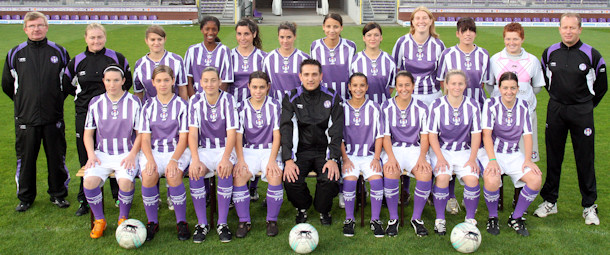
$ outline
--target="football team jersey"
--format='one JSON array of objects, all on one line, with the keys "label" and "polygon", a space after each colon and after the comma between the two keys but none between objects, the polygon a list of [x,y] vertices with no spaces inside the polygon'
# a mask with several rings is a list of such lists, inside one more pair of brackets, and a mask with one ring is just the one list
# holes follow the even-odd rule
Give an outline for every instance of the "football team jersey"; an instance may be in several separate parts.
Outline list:
[{"label": "football team jersey", "polygon": [[471,143],[471,134],[479,133],[482,131],[480,125],[480,115],[478,103],[470,97],[464,96],[459,108],[453,108],[448,101],[447,96],[444,96],[435,100],[430,107],[430,113],[428,121],[428,132],[438,134],[439,142],[442,149],[453,151],[460,151],[466,149],[470,149]]},{"label": "football team jersey", "polygon": [[143,108],[140,118],[140,123],[138,130],[141,133],[151,133],[151,140],[152,150],[160,152],[173,152],[178,144],[180,133],[188,133],[187,113],[188,109],[187,103],[175,94],[167,104],[162,104],[156,96],[147,101]]},{"label": "football team jersey", "polygon": [[371,100],[365,98],[365,102],[359,108],[355,108],[348,102],[344,102],[344,126],[343,133],[345,146],[347,155],[354,156],[372,156],[375,152],[375,140],[384,136],[383,127],[383,120],[379,105]]},{"label": "football team jersey", "polygon": [[132,94],[125,92],[117,102],[112,102],[105,93],[92,98],[89,105],[84,129],[96,130],[96,149],[102,152],[112,155],[118,155],[127,153],[131,150],[136,135],[134,131],[138,126],[139,118],[141,107],[140,100]]},{"label": "football team jersey", "polygon": [[245,56],[241,55],[237,49],[237,48],[232,49],[231,52],[234,76],[234,80],[233,85],[230,86],[228,92],[233,95],[237,102],[243,101],[249,97],[248,84],[250,74],[255,71],[259,71],[263,69],[263,60],[267,53],[255,47],[253,51],[249,55]]},{"label": "football team jersey", "polygon": [[496,152],[505,153],[513,153],[519,151],[519,142],[522,135],[528,134],[532,134],[532,126],[530,114],[528,108],[527,102],[521,99],[517,98],[515,103],[511,109],[507,108],[501,101],[501,97],[493,97],[486,100],[484,106],[482,113],[482,129],[486,129],[493,130],[492,134],[492,138]]},{"label": "football team jersey", "polygon": [[394,82],[395,80],[396,66],[389,54],[383,51],[374,59],[369,58],[363,51],[357,53],[352,63],[350,75],[357,72],[360,72],[366,75],[368,83],[367,98],[380,105],[391,97],[389,89],[395,87]]},{"label": "football team jersey", "polygon": [[303,60],[311,58],[310,56],[303,52],[297,49],[288,57],[283,57],[276,48],[265,57],[263,64],[263,71],[268,74],[271,81],[271,87],[269,93],[271,97],[281,102],[283,96],[291,90],[298,87],[301,83],[298,75],[300,71],[300,66]]},{"label": "football team jersey", "polygon": [[530,113],[533,113],[536,108],[537,102],[536,96],[533,90],[533,87],[541,87],[546,86],[542,72],[540,61],[533,55],[522,49],[521,54],[517,59],[513,58],[503,49],[502,51],[497,53],[490,58],[490,72],[491,78],[488,83],[491,85],[495,85],[490,97],[494,97],[501,96],[497,85],[501,75],[506,72],[512,72],[516,74],[518,78],[519,91],[517,97],[525,100],[528,104]]},{"label": "football team jersey", "polygon": [[208,51],[206,47],[201,43],[192,45],[188,48],[184,59],[186,72],[188,77],[192,77],[194,82],[193,87],[196,92],[202,92],[203,90],[199,84],[202,72],[205,68],[211,66],[216,68],[219,72],[219,76],[223,83],[232,83],[234,80],[234,75],[231,62],[230,49],[226,46],[219,42],[217,42],[216,48],[212,51]]},{"label": "football team jersey", "polygon": [[473,51],[469,53],[462,52],[457,45],[446,49],[439,60],[439,69],[437,77],[437,80],[444,81],[448,71],[455,69],[461,70],[467,75],[467,84],[468,86],[463,94],[476,100],[481,108],[486,97],[485,93],[482,87],[482,83],[488,83],[490,79],[489,64],[489,54],[486,50],[475,45],[475,47]]},{"label": "football team jersey", "polygon": [[405,147],[420,146],[420,134],[427,134],[428,109],[424,102],[416,99],[412,98],[405,110],[401,110],[396,103],[395,98],[391,98],[384,103],[382,107],[385,126],[385,136],[391,136],[391,139],[393,147]]},{"label": "football team jersey", "polygon": [[438,60],[445,49],[445,45],[439,38],[429,37],[424,44],[420,45],[413,39],[412,34],[409,33],[399,38],[393,48],[392,55],[398,70],[406,70],[412,73],[415,79],[414,83],[415,85],[414,94],[435,94],[440,88],[440,82],[436,80],[438,65]]},{"label": "football team jersey", "polygon": [[350,70],[350,66],[353,60],[354,55],[356,51],[356,45],[353,41],[342,38],[340,38],[339,42],[332,50],[327,46],[323,38],[313,41],[310,48],[311,58],[318,60],[322,66],[322,71],[323,75],[322,80],[322,85],[331,88],[344,99],[349,99],[349,97],[347,85],[349,81]]},{"label": "football team jersey", "polygon": [[272,148],[273,138],[273,133],[275,130],[279,130],[279,126],[281,107],[277,101],[268,96],[259,110],[254,109],[249,99],[243,101],[238,105],[239,119],[239,128],[237,131],[238,134],[243,134],[243,147],[254,149],[268,149]]},{"label": "football team jersey", "polygon": [[143,102],[146,102],[150,98],[155,97],[157,93],[155,88],[152,84],[152,74],[155,68],[160,65],[165,65],[170,67],[174,71],[175,81],[175,93],[178,93],[178,86],[183,86],[187,85],[187,79],[183,59],[180,55],[167,51],[166,50],[164,55],[159,62],[155,62],[148,57],[148,54],[136,61],[133,78],[134,82],[134,92],[143,92]]},{"label": "football team jersey", "polygon": [[224,148],[227,140],[227,130],[238,129],[238,114],[235,105],[235,101],[232,95],[223,91],[219,90],[220,95],[214,104],[210,104],[206,98],[205,92],[198,93],[192,96],[189,102],[189,127],[195,127],[199,129],[199,146],[206,149]]}]

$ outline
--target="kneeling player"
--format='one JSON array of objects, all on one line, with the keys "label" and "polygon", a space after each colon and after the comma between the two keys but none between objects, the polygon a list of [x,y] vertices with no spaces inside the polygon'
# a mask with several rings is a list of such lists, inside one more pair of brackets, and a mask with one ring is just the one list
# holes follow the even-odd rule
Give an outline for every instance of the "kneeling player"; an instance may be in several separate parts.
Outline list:
[{"label": "kneeling player", "polygon": [[103,210],[101,187],[110,174],[114,173],[119,185],[119,207],[120,211],[118,225],[128,218],[134,194],[134,178],[138,174],[137,165],[137,155],[140,150],[140,136],[136,136],[141,106],[138,98],[131,94],[121,89],[125,81],[124,72],[117,64],[110,64],[103,72],[103,81],[106,93],[96,96],[90,101],[85,125],[84,143],[88,156],[88,160],[85,166],[84,189],[85,195],[96,220],[90,234],[91,238],[98,238],[102,236],[106,226],[106,222]]},{"label": "kneeling player", "polygon": [[[531,203],[536,197],[539,191],[541,183],[541,171],[531,159],[533,143],[532,138],[532,125],[527,102],[516,97],[519,91],[518,78],[513,72],[504,72],[499,79],[499,88],[500,96],[486,99],[482,116],[483,140],[489,159],[487,162],[480,162],[486,167],[483,174],[484,182],[484,195],[489,213],[489,217],[486,230],[493,235],[499,235],[498,211],[499,188],[502,184],[502,173],[510,176],[516,188],[522,188],[515,209],[508,221],[508,226],[514,229],[518,234],[528,237],[529,233],[525,226],[525,220],[522,216]],[[519,147],[519,141],[522,135],[524,142],[525,157]]]}]

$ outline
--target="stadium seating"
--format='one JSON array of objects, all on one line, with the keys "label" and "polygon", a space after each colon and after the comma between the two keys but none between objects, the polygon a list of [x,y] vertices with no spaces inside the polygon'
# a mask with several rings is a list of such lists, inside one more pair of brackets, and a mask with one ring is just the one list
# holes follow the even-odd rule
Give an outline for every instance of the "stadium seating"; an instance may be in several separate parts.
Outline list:
[{"label": "stadium seating", "polygon": [[78,18],[81,20],[89,20],[90,19],[89,15],[82,15]]},{"label": "stadium seating", "polygon": [[19,15],[12,15],[11,19],[16,20],[21,20],[21,16]]},{"label": "stadium seating", "polygon": [[600,18],[599,17],[598,22],[603,22],[603,23],[607,22],[607,19],[605,18]]},{"label": "stadium seating", "polygon": [[149,20],[157,20],[157,16],[155,15],[151,15],[150,17],[149,15]]},{"label": "stadium seating", "polygon": [[437,21],[446,21],[446,17],[441,17],[443,16],[439,17],[438,17]]},{"label": "stadium seating", "polygon": [[523,20],[521,18],[517,17],[512,21],[516,22],[520,22]]},{"label": "stadium seating", "polygon": [[485,20],[487,22],[492,22],[493,20],[494,19],[490,17],[486,17]]},{"label": "stadium seating", "polygon": [[109,16],[107,15],[101,15],[100,18],[100,20],[109,20]]},{"label": "stadium seating", "polygon": [[485,20],[481,17],[476,17],[475,20],[477,22],[481,22]]},{"label": "stadium seating", "polygon": [[546,17],[542,19],[542,22],[550,22],[550,19]]},{"label": "stadium seating", "polygon": [[77,15],[71,15],[70,18],[70,20],[79,20],[79,16]]},{"label": "stadium seating", "polygon": [[589,22],[597,22],[597,19],[595,18],[591,18],[590,17]]},{"label": "stadium seating", "polygon": [[527,17],[526,16],[523,20],[523,22],[532,22],[531,18]]},{"label": "stadium seating", "polygon": [[69,15],[62,15],[61,18],[61,20],[69,20],[70,19]]},{"label": "stadium seating", "polygon": [[127,15],[120,15],[119,18],[119,20],[128,20],[128,19]]},{"label": "stadium seating", "polygon": [[3,14],[2,19],[6,20],[10,20],[11,18],[11,16],[9,15],[4,15]]},{"label": "stadium seating", "polygon": [[448,16],[447,21],[456,21],[456,18],[454,17],[449,17]]},{"label": "stadium seating", "polygon": [[532,19],[532,22],[541,22],[540,18],[536,17]]},{"label": "stadium seating", "polygon": [[127,18],[130,20],[138,20],[138,17],[135,15],[131,15]]},{"label": "stadium seating", "polygon": [[512,18],[508,17],[506,17],[505,19],[504,17],[504,22],[512,22]]},{"label": "stadium seating", "polygon": [[493,20],[496,22],[502,22],[503,21],[501,17],[497,17]]},{"label": "stadium seating", "polygon": [[116,15],[110,15],[109,18],[109,20],[118,20],[118,16]]},{"label": "stadium seating", "polygon": [[141,15],[137,18],[140,20],[147,20],[148,19],[146,15]]},{"label": "stadium seating", "polygon": [[91,15],[90,19],[93,20],[99,20],[99,16],[97,15]]},{"label": "stadium seating", "polygon": [[584,22],[588,22],[588,19],[586,18],[582,18],[581,21]]}]

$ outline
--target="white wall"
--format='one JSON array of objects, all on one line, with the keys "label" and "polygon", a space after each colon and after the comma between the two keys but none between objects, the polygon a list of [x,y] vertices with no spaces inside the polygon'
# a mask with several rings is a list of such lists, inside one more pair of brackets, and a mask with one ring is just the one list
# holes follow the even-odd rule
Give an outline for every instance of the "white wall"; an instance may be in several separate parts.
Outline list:
[{"label": "white wall", "polygon": [[344,0],[344,6],[346,7],[345,10],[350,17],[354,22],[356,24],[360,25],[361,23],[360,6],[358,6],[360,0]]}]

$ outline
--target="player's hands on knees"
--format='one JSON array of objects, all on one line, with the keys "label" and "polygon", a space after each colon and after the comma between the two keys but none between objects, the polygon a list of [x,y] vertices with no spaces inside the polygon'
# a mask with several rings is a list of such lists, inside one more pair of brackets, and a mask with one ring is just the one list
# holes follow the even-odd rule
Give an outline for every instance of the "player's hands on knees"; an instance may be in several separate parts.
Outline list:
[{"label": "player's hands on knees", "polygon": [[129,154],[120,162],[120,164],[124,169],[135,169],[135,158],[136,156],[131,153],[127,153]]},{"label": "player's hands on knees", "polygon": [[491,176],[496,176],[501,174],[501,170],[496,160],[491,160],[493,161],[489,161],[484,171],[484,175]]},{"label": "player's hands on knees", "polygon": [[270,177],[278,177],[282,175],[282,171],[275,160],[270,159],[266,167],[267,175]]},{"label": "player's hands on knees", "polygon": [[331,180],[338,181],[340,178],[340,174],[338,164],[333,160],[328,160],[324,165],[322,169],[322,173],[324,173],[327,171],[328,171],[327,175],[330,181]]},{"label": "player's hands on knees", "polygon": [[400,167],[395,157],[389,157],[388,160],[389,161],[385,163],[383,167],[385,172],[392,175],[399,174],[400,170]]},{"label": "player's hands on knees", "polygon": [[467,161],[465,165],[463,167],[471,166],[471,173],[473,173],[477,175],[478,176],[480,172],[479,166],[476,161],[476,158],[475,160],[471,160]]},{"label": "player's hands on knees", "polygon": [[439,157],[436,163],[436,165],[434,169],[435,173],[444,173],[444,172],[449,170],[449,166],[448,162],[443,158],[445,157]]},{"label": "player's hands on knees", "polygon": [[525,160],[522,167],[522,171],[525,172],[525,168],[530,168],[533,173],[537,175],[542,175],[541,171],[539,168],[535,163],[530,160]]},{"label": "player's hands on knees", "polygon": [[233,165],[229,160],[228,158],[224,158],[219,162],[217,170],[218,176],[220,178],[226,178],[232,174],[233,169]]},{"label": "player's hands on knees", "polygon": [[375,172],[382,172],[382,169],[380,159],[376,158],[375,158],[371,161],[370,166],[370,168]]},{"label": "player's hands on knees", "polygon": [[285,181],[292,182],[290,183],[295,182],[298,180],[298,176],[300,171],[298,167],[293,160],[289,160],[285,162],[284,174],[283,179]]},{"label": "player's hands on knees", "polygon": [[342,171],[344,174],[349,173],[354,169],[354,165],[352,161],[348,158],[344,158],[343,161],[342,167]]},{"label": "player's hands on knees", "polygon": [[155,172],[157,171],[157,167],[156,163],[153,158],[152,160],[148,160],[146,164],[145,168],[143,172],[143,174],[150,176]]},{"label": "player's hands on knees", "polygon": [[197,160],[192,162],[189,168],[189,178],[196,181],[203,177],[207,174],[208,169],[207,168],[201,161]]},{"label": "player's hands on knees", "polygon": [[431,173],[432,169],[432,168],[430,164],[425,158],[426,157],[422,158],[420,157],[416,163],[416,164],[413,169],[413,171],[418,172],[423,174],[427,174]]},{"label": "player's hands on knees", "polygon": [[178,164],[176,161],[172,160],[170,160],[166,167],[166,177],[172,178],[178,175],[178,172],[181,170],[178,168]]},{"label": "player's hands on knees", "polygon": [[248,170],[248,166],[244,160],[238,160],[233,169],[233,173],[234,177],[240,177],[245,175]]},{"label": "player's hands on knees", "polygon": [[86,164],[85,165],[85,169],[87,169],[95,167],[96,163],[97,165],[101,165],[101,161],[94,155],[93,157],[89,156]]}]

